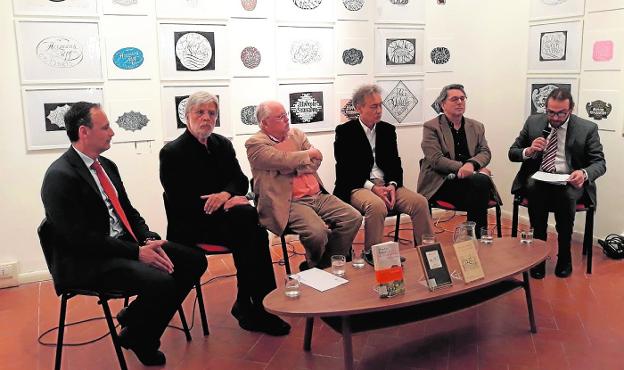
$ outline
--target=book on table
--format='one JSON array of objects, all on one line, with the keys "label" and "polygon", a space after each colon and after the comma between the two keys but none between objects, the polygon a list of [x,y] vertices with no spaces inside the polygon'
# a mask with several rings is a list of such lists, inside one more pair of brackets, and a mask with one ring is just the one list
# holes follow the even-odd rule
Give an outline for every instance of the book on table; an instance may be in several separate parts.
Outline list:
[{"label": "book on table", "polygon": [[386,242],[384,243],[376,244],[372,246],[372,250],[377,288],[380,297],[385,298],[396,296],[405,292],[405,285],[403,277],[403,270],[400,259],[399,244],[396,242]]},{"label": "book on table", "polygon": [[470,240],[464,241],[453,245],[462,274],[464,278],[464,282],[468,283],[485,277],[475,245],[474,239]]},{"label": "book on table", "polygon": [[418,246],[419,256],[424,272],[427,285],[430,290],[433,291],[438,289],[452,286],[452,281],[444,255],[440,243],[436,243],[434,244]]}]

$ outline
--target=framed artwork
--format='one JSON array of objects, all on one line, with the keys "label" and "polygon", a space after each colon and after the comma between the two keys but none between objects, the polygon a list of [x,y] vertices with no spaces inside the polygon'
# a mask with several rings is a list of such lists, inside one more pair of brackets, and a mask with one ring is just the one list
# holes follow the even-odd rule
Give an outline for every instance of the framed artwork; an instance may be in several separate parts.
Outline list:
[{"label": "framed artwork", "polygon": [[278,21],[293,22],[298,22],[302,21],[307,22],[335,22],[335,5],[334,1],[324,0],[277,0],[275,3],[275,16]]},{"label": "framed artwork", "polygon": [[604,30],[594,30],[585,32],[585,38],[583,44],[583,70],[620,70],[622,67],[622,29],[606,29]]},{"label": "framed artwork", "polygon": [[37,16],[84,16],[97,17],[97,0],[26,0],[13,0],[14,15]]},{"label": "framed artwork", "polygon": [[125,143],[141,141],[149,141],[156,140],[156,123],[154,120],[156,116],[154,111],[152,101],[145,99],[126,99],[122,100],[112,100],[108,102],[108,119],[112,128],[115,133],[113,137],[113,143]]},{"label": "framed artwork", "polygon": [[312,78],[325,77],[330,78],[334,77],[334,53],[335,49],[333,28],[329,27],[316,27],[312,28],[290,27],[280,27],[277,28],[276,43],[277,78]]},{"label": "framed artwork", "polygon": [[230,16],[233,18],[270,18],[274,16],[275,5],[273,0],[227,0],[230,7]]},{"label": "framed artwork", "polygon": [[[572,94],[574,101],[578,101],[578,78],[568,78],[564,77],[560,78],[551,77],[537,78],[527,78],[527,96],[526,115],[529,115],[545,113],[546,107],[546,101],[548,96],[553,89],[560,88],[568,89]],[[576,110],[580,109],[577,105]]]},{"label": "framed artwork", "polygon": [[338,104],[337,109],[339,120],[338,118],[338,123],[342,124],[351,120],[359,118],[359,113],[355,108],[352,103],[352,94],[346,93],[337,93],[337,102]]},{"label": "framed artwork", "polygon": [[153,14],[154,4],[153,0],[99,0],[102,5],[102,10],[103,14],[108,15],[144,15]]},{"label": "framed artwork", "polygon": [[441,107],[436,107],[434,103],[443,87],[437,88],[427,88],[424,90],[423,107],[423,121],[425,122],[434,118],[443,113],[439,108]]},{"label": "framed artwork", "polygon": [[597,124],[599,130],[615,132],[618,128],[622,121],[622,113],[620,96],[619,91],[613,90],[598,90],[582,89],[580,95],[577,111],[579,116]]},{"label": "framed artwork", "polygon": [[206,91],[216,96],[219,100],[219,116],[214,131],[218,134],[228,137],[232,137],[232,129],[230,117],[230,103],[229,86],[225,85],[167,85],[162,87],[160,96],[162,108],[162,117],[164,129],[164,137],[165,141],[169,141],[173,140],[182,134],[186,128],[186,114],[185,116],[186,103],[190,95],[197,91]]},{"label": "framed artwork", "polygon": [[236,0],[156,0],[156,14],[159,19],[200,19],[223,20],[227,20],[228,16],[228,6],[226,2],[231,2]]},{"label": "framed artwork", "polygon": [[335,0],[336,6],[336,16],[337,20],[363,20],[365,21],[371,19],[371,13],[375,6],[375,0]]},{"label": "framed artwork", "polygon": [[371,73],[372,67],[372,52],[370,42],[367,38],[361,37],[350,37],[346,38],[338,38],[337,42],[338,46],[336,56],[336,73],[339,75],[366,74]]},{"label": "framed artwork", "polygon": [[577,73],[580,71],[582,34],[582,21],[577,21],[531,25],[529,28],[529,36],[528,65],[529,73],[540,72]]},{"label": "framed artwork", "polygon": [[334,114],[335,110],[334,105],[334,88],[333,83],[314,83],[310,84],[280,84],[278,87],[278,99],[286,108],[290,116],[290,121],[291,127],[307,132],[333,131],[336,124]]},{"label": "framed artwork", "polygon": [[425,24],[425,1],[420,0],[416,1],[402,0],[376,0],[376,23],[397,23],[420,24]]},{"label": "framed artwork", "polygon": [[102,69],[100,57],[99,29],[97,22],[82,21],[78,22],[32,21],[24,21],[18,20],[16,24],[16,33],[21,80],[23,84],[48,83],[102,82]]},{"label": "framed artwork", "polygon": [[225,25],[179,24],[160,23],[159,28],[159,38],[160,72],[162,80],[196,80],[226,78],[229,61],[229,56]]},{"label": "framed artwork", "polygon": [[587,0],[587,11],[591,13],[596,12],[603,12],[607,11],[612,10],[624,9],[624,0]]},{"label": "framed artwork", "polygon": [[427,46],[424,51],[425,69],[428,72],[453,72],[456,56],[454,55],[456,50],[455,46],[454,39],[450,38],[433,38],[427,40]]},{"label": "framed artwork", "polygon": [[378,80],[377,83],[382,89],[382,101],[383,107],[382,120],[395,125],[411,125],[423,123],[423,92],[424,84],[422,79],[404,79],[402,80]]},{"label": "framed artwork", "polygon": [[152,41],[152,38],[148,38],[146,34],[141,32],[132,32],[135,28],[146,29],[152,27],[147,17],[116,17],[114,22],[109,19],[102,20],[102,26],[105,27],[105,42],[106,50],[105,54],[107,73],[107,78],[112,80],[121,79],[131,80],[134,79],[150,79],[154,61],[156,59],[155,46]]},{"label": "framed artwork", "polygon": [[267,20],[259,19],[232,19],[229,24],[230,31],[237,36],[230,39],[230,71],[232,76],[237,77],[242,77],[265,76],[274,75],[275,69],[274,70],[275,63],[274,58],[275,54],[274,35],[274,28]]},{"label": "framed artwork", "polygon": [[57,88],[39,87],[25,87],[22,91],[24,118],[28,150],[36,150],[60,148],[67,148],[70,144],[65,128],[64,115],[71,107],[71,105],[79,101],[85,101],[102,104],[103,100],[102,87],[94,87]]},{"label": "framed artwork", "polygon": [[255,115],[256,106],[263,101],[270,100],[277,100],[277,92],[275,80],[270,78],[233,78],[231,82],[232,91],[236,91],[236,94],[232,94],[231,101],[231,116],[234,123],[234,131],[236,135],[249,135],[254,134],[260,130]]},{"label": "framed artwork", "polygon": [[375,31],[375,71],[376,75],[395,75],[418,74],[423,72],[423,52],[424,30],[421,28],[394,28],[378,27]]},{"label": "framed artwork", "polygon": [[582,16],[584,13],[585,0],[531,0],[530,7],[530,13],[529,20],[539,20],[557,18],[562,18],[578,16]]}]

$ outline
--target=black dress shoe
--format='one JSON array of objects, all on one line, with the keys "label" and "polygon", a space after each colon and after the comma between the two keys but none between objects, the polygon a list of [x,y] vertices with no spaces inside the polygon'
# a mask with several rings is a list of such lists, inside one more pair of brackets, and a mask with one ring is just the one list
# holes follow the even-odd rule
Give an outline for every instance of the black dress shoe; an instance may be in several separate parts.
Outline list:
[{"label": "black dress shoe", "polygon": [[146,366],[163,366],[166,362],[166,358],[163,352],[162,352],[157,349],[150,349],[144,348],[136,344],[129,333],[127,328],[123,328],[118,335],[119,343],[123,348],[133,351],[141,363]]},{"label": "black dress shoe", "polygon": [[556,276],[561,278],[565,278],[571,275],[573,269],[572,268],[572,264],[570,260],[558,260],[555,269],[555,274]]},{"label": "black dress shoe", "polygon": [[118,313],[116,317],[118,322],[122,328],[126,327],[128,324],[127,311],[127,307],[123,307]]},{"label": "black dress shoe", "polygon": [[536,266],[530,269],[530,275],[535,279],[543,279],[545,276],[545,262],[546,261],[542,262]]},{"label": "black dress shoe", "polygon": [[262,332],[274,336],[281,336],[289,334],[291,326],[277,316],[264,311],[254,313],[254,315],[247,315],[239,319],[239,326],[245,330],[257,332]]},{"label": "black dress shoe", "polygon": [[362,251],[362,257],[365,261],[367,263],[371,266],[374,266],[372,251]]}]

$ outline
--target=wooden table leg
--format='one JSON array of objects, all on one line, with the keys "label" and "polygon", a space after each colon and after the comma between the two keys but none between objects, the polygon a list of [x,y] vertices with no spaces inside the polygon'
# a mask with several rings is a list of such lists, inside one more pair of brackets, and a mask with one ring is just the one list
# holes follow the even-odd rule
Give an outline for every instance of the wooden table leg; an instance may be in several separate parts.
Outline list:
[{"label": "wooden table leg", "polygon": [[537,329],[535,321],[531,294],[530,287],[530,283],[529,274],[526,270],[523,273],[523,278],[524,282],[523,286],[525,293],[527,304],[530,324],[531,332],[533,333],[537,333]]},{"label": "wooden table leg", "polygon": [[344,363],[344,370],[353,370],[353,355],[352,340],[350,322],[350,316],[342,316],[342,331],[343,341]]},{"label": "wooden table leg", "polygon": [[310,317],[306,318],[306,324],[304,338],[304,350],[306,351],[310,351],[311,349],[311,343],[312,335],[313,331],[314,317]]}]

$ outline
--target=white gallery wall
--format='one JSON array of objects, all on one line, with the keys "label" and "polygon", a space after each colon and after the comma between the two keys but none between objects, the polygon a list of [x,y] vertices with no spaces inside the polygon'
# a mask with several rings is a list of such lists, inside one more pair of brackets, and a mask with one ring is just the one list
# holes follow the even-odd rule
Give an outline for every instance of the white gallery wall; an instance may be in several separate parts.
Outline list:
[{"label": "white gallery wall", "polygon": [[[425,39],[448,44],[453,54],[452,72],[432,70],[425,66],[426,73],[416,77],[423,80],[423,109],[429,105],[441,87],[449,83],[464,83],[469,97],[466,115],[483,122],[493,155],[491,166],[499,192],[503,195],[504,211],[510,215],[512,201],[509,190],[519,165],[510,163],[507,158],[507,151],[520,129],[525,119],[530,1],[464,0],[448,0],[446,5],[438,5],[436,0],[426,0]],[[36,228],[44,215],[39,192],[44,173],[51,162],[61,155],[65,149],[28,150],[23,104],[12,1],[1,1],[0,6],[0,43],[3,53],[0,63],[0,110],[3,114],[0,135],[0,232],[3,237],[0,246],[0,262],[19,261],[20,281],[25,282],[45,277],[47,272],[36,234]],[[105,109],[111,109],[111,101],[141,100],[156,126],[151,141],[116,143],[105,155],[117,163],[134,206],[139,210],[152,229],[165,236],[166,222],[158,173],[158,153],[167,135],[161,105],[163,85],[158,61],[146,65],[147,79],[129,81],[106,79],[100,85],[104,90]],[[599,206],[596,218],[595,237],[604,237],[607,233],[624,231],[623,197],[620,189],[624,176],[620,170],[624,165],[622,129],[624,122],[619,121],[615,132],[601,132],[608,168],[607,174],[598,181]],[[415,190],[418,174],[418,161],[422,156],[420,145],[422,129],[417,125],[400,125],[398,129],[399,147],[405,173],[405,185]],[[621,90],[624,85],[624,75],[621,71],[583,71],[578,74],[580,89]],[[329,189],[334,189],[333,131],[308,133],[311,142],[323,152],[325,158],[320,169],[321,178]],[[617,28],[624,23],[624,10],[586,14],[582,16],[585,31]],[[377,80],[371,64],[369,75],[337,75],[333,80],[335,97],[348,95],[358,84]],[[144,37],[147,55],[158,56],[158,25],[152,9],[151,15],[143,17],[139,31]],[[375,38],[374,22],[353,22],[348,25],[335,24],[336,29],[346,26],[355,37]],[[243,146],[249,135],[233,135],[232,139],[243,170],[251,175]],[[118,23],[109,16],[100,16],[100,34],[113,33]],[[228,82],[230,96],[243,93],[244,83],[235,79]],[[578,214],[575,230],[582,230],[584,215]],[[272,80],[273,88],[262,98],[274,98],[277,85]],[[624,93],[620,93],[617,104],[623,104]]]}]

